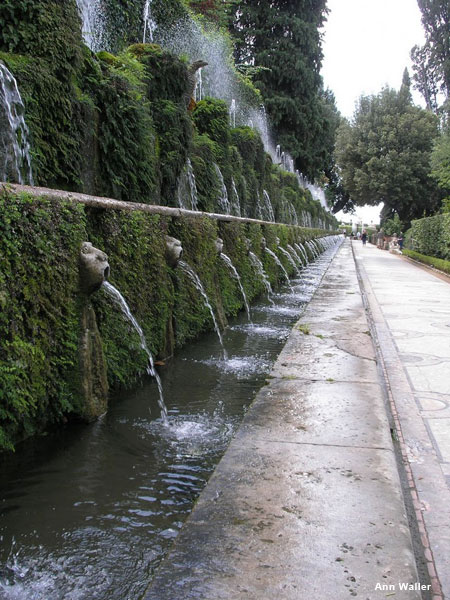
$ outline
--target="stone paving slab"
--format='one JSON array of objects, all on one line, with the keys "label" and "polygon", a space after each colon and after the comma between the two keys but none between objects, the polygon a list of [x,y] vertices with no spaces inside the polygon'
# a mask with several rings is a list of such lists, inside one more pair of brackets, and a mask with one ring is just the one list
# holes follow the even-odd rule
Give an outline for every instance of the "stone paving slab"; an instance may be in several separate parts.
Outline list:
[{"label": "stone paving slab", "polygon": [[429,566],[430,574],[435,570],[434,579],[439,581],[442,590],[437,590],[436,598],[450,597],[450,443],[450,283],[399,257],[377,249],[370,245],[364,248],[354,243],[353,248],[383,362],[394,408],[397,412],[396,425],[404,448],[406,464],[411,473],[411,493],[416,505],[416,512],[422,532],[423,543],[429,558],[433,561]]},{"label": "stone paving slab", "polygon": [[[145,596],[145,600],[239,600],[346,600],[353,597],[371,600],[391,597],[412,600],[421,598],[418,577],[385,406],[385,397],[377,375],[373,349],[358,284],[350,246],[347,241],[334,259],[322,283],[298,325],[308,326],[309,333],[294,329],[265,386],[258,394],[236,435],[207,485]],[[402,591],[400,584],[413,587]]]}]

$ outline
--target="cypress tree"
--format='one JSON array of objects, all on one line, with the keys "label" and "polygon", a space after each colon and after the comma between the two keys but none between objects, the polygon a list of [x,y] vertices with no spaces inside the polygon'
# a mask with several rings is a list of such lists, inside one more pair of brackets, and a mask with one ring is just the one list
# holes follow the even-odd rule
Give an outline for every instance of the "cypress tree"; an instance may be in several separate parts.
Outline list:
[{"label": "cypress tree", "polygon": [[262,0],[240,0],[233,8],[231,18],[231,31],[236,40],[236,63],[253,68],[255,85],[261,90],[278,143],[293,156],[297,169],[312,178],[327,169],[330,139],[329,130],[334,127],[335,118],[330,116],[330,104],[326,100],[320,71],[322,58],[320,29],[324,23],[327,11],[326,0],[273,0],[269,2]]}]

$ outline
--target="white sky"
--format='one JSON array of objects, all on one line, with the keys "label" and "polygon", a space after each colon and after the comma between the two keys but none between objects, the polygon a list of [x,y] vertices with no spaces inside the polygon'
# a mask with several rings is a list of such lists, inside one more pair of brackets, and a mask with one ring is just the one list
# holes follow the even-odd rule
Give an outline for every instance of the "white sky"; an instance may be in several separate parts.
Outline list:
[{"label": "white sky", "polygon": [[324,79],[325,87],[329,87],[335,95],[338,108],[344,116],[351,117],[354,111],[355,103],[360,95],[377,94],[387,84],[395,89],[399,89],[406,66],[412,75],[411,63],[409,55],[411,48],[416,44],[423,45],[424,35],[421,23],[421,14],[416,0],[328,0],[327,5],[331,12],[325,25],[323,45],[324,59],[321,73]]},{"label": "white sky", "polygon": [[[424,41],[424,34],[421,22],[421,14],[416,0],[328,0],[327,5],[330,10],[324,29],[323,51],[324,55],[322,74],[325,86],[334,92],[338,109],[344,117],[351,118],[354,112],[356,102],[361,95],[378,94],[386,84],[395,89],[399,89],[405,67],[412,73],[410,57],[410,49],[416,44],[422,45]],[[379,221],[379,208],[357,208],[356,216],[337,213],[337,217],[347,221],[361,218],[367,223]],[[413,93],[415,103],[422,103],[419,94]]]}]

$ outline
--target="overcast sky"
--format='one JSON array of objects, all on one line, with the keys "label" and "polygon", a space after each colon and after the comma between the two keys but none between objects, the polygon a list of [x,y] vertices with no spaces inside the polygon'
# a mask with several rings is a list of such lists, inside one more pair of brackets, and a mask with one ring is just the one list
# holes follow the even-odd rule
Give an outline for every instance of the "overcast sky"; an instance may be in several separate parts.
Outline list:
[{"label": "overcast sky", "polygon": [[[424,41],[424,34],[421,22],[421,14],[416,0],[328,0],[327,5],[330,10],[324,30],[323,50],[324,54],[322,73],[325,85],[334,92],[338,109],[344,117],[351,118],[355,108],[355,103],[361,95],[377,94],[386,85],[399,90],[405,66],[412,73],[410,57],[410,49],[416,44],[422,45]],[[352,217],[353,222],[361,219],[367,224],[379,222],[379,210],[375,207],[357,208],[356,215],[336,214],[337,218],[348,222]],[[415,103],[422,103],[420,96],[415,92],[413,96]]]},{"label": "overcast sky", "polygon": [[326,86],[334,92],[339,110],[345,117],[351,117],[354,111],[355,102],[360,95],[377,94],[386,84],[399,90],[405,66],[412,72],[409,55],[411,48],[416,44],[423,44],[424,36],[421,20],[421,14],[416,0],[328,0],[327,5],[331,11],[324,29],[323,51],[324,55],[322,74]]}]

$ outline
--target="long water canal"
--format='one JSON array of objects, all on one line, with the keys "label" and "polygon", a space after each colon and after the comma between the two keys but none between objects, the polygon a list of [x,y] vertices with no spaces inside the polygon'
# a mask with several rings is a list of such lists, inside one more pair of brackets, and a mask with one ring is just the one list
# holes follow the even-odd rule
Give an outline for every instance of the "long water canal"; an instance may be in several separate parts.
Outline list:
[{"label": "long water canal", "polygon": [[155,570],[168,550],[258,390],[262,386],[294,323],[311,297],[336,251],[337,247],[328,249],[282,292],[273,296],[273,303],[265,298],[251,308],[251,324],[244,312],[230,324],[223,337],[228,357],[225,361],[217,336],[212,332],[181,351],[159,371],[168,410],[168,424],[163,424],[158,403],[158,390],[153,378],[146,378],[132,391],[120,392],[111,400],[109,412],[92,425],[72,426],[61,432],[28,444],[4,463],[0,491],[0,600],[137,600],[141,598]]}]

